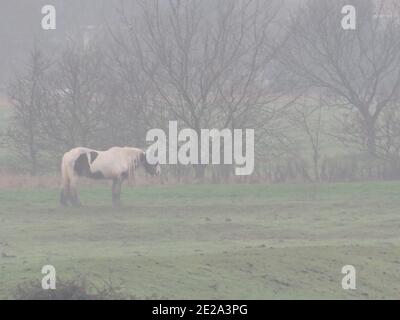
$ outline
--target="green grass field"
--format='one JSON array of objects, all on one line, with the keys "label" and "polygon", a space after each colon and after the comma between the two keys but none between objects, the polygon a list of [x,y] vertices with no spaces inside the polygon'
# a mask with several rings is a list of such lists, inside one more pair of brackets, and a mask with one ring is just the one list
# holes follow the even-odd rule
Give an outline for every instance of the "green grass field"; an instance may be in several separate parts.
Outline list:
[{"label": "green grass field", "polygon": [[[128,187],[124,189],[122,208],[115,209],[110,206],[110,191],[104,187],[81,189],[81,197],[85,206],[81,208],[58,208],[58,190],[0,190],[0,298],[10,298],[18,284],[36,280],[40,287],[42,265],[50,264],[56,267],[58,279],[72,279],[82,274],[99,286],[105,278],[122,287],[121,291],[128,296],[146,297],[153,296],[175,299],[304,299],[308,298],[327,299],[400,299],[400,183],[367,183],[361,184],[266,186],[247,185],[223,186],[205,185],[170,187]],[[357,271],[357,290],[350,291],[341,288],[341,267],[349,264],[355,266]]]}]

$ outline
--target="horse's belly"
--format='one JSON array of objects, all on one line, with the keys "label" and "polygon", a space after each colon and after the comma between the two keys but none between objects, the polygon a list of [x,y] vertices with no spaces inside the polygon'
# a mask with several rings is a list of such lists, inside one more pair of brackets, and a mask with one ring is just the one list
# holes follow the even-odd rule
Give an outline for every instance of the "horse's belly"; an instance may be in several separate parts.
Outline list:
[{"label": "horse's belly", "polygon": [[111,154],[108,152],[100,154],[92,164],[91,169],[92,173],[100,172],[106,179],[113,179],[121,176],[127,169],[126,165],[115,154]]},{"label": "horse's belly", "polygon": [[99,177],[107,179],[113,179],[117,177],[121,176],[122,172],[124,171],[123,168],[117,167],[119,168],[102,167],[104,168],[98,169],[93,168],[92,171],[93,175],[98,174],[99,176]]}]

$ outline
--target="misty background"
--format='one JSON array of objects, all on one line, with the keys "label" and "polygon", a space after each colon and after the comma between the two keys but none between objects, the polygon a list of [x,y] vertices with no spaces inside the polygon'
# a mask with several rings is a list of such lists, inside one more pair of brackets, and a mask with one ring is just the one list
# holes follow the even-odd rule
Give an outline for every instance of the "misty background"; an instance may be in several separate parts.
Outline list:
[{"label": "misty background", "polygon": [[[400,181],[400,5],[399,0],[102,0],[66,0],[60,1],[0,0],[0,299],[366,299],[397,299],[400,293],[399,227]],[[178,129],[255,129],[255,170],[251,176],[234,176],[235,165],[164,165],[161,177],[144,176],[140,169],[134,182],[122,185],[122,206],[111,206],[117,188],[112,181],[79,180],[76,186],[83,203],[81,207],[60,207],[60,165],[63,154],[72,148],[82,146],[102,150],[115,146],[147,147],[145,136],[149,129],[158,128],[168,130],[168,121],[178,121]],[[57,11],[57,30],[41,30],[41,7],[52,3]],[[57,290],[46,291],[41,287],[42,268],[51,264],[57,271]],[[354,5],[357,15],[356,30],[344,30],[341,25],[343,5]],[[356,273],[356,290],[347,290],[343,266],[354,266]]]},{"label": "misty background", "polygon": [[[105,149],[115,145],[145,146],[145,133],[155,127],[166,129],[169,120],[178,120],[180,128],[254,128],[256,132],[256,169],[254,175],[243,180],[280,182],[299,181],[340,181],[396,179],[400,178],[398,108],[400,77],[400,33],[398,29],[398,4],[394,1],[272,1],[52,1],[57,11],[57,30],[45,31],[41,29],[41,9],[45,1],[6,1],[0,3],[0,93],[3,105],[12,105],[3,111],[4,125],[1,129],[2,152],[8,155],[2,162],[2,169],[10,172],[48,173],[58,169],[59,159],[64,152],[77,146]],[[166,174],[180,181],[207,178],[215,182],[228,182],[234,179],[231,166],[178,166],[165,169]],[[347,32],[341,28],[342,6],[353,3],[357,10],[357,30]]]}]

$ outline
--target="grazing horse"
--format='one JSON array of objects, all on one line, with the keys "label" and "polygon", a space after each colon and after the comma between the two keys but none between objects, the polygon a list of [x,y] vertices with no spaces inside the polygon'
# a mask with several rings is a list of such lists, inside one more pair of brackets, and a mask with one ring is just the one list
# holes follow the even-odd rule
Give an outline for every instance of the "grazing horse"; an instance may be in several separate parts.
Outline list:
[{"label": "grazing horse", "polygon": [[152,165],[147,162],[145,151],[137,148],[121,147],[113,147],[106,151],[99,151],[87,148],[79,147],[71,150],[64,154],[62,161],[61,171],[62,175],[62,188],[60,198],[60,203],[66,207],[69,203],[75,206],[80,206],[79,198],[77,193],[76,184],[79,177],[84,177],[94,179],[108,179],[113,181],[112,192],[112,199],[113,205],[119,205],[120,201],[121,187],[124,180],[129,179],[133,179],[135,170],[142,166],[150,175],[160,175],[160,164]]}]

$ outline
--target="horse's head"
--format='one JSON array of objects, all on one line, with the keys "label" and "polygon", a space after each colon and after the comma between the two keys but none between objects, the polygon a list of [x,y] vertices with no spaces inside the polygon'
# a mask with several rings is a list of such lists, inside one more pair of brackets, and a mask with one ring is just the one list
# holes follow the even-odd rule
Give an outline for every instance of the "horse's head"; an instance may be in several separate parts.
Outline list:
[{"label": "horse's head", "polygon": [[154,164],[150,164],[147,159],[146,156],[145,152],[141,154],[140,158],[141,162],[147,173],[153,176],[159,176],[161,173],[161,167],[159,163]]}]

